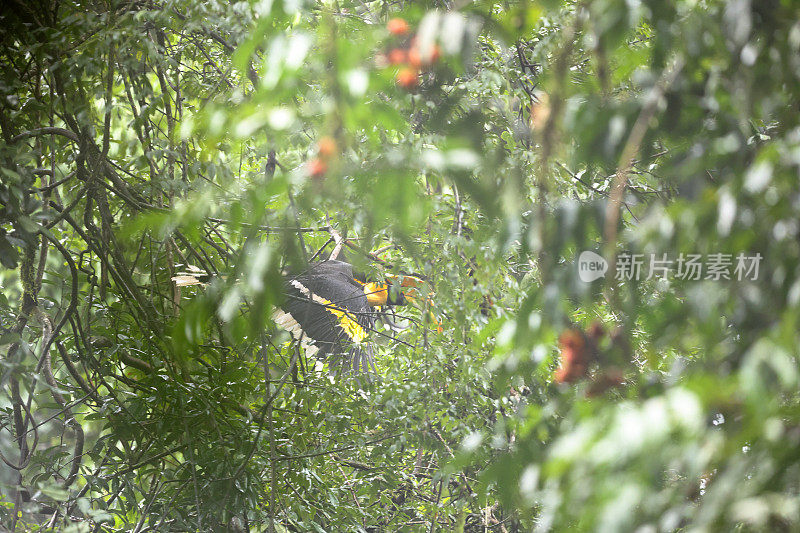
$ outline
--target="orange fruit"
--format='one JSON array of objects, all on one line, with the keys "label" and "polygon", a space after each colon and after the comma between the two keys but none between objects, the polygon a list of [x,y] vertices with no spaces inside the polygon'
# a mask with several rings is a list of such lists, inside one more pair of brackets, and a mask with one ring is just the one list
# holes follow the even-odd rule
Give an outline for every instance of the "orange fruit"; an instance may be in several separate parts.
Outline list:
[{"label": "orange fruit", "polygon": [[531,109],[530,125],[533,130],[539,131],[543,130],[549,118],[550,114],[549,98],[545,92],[538,95],[537,100],[533,105]]},{"label": "orange fruit", "polygon": [[441,51],[440,47],[436,44],[434,44],[431,51],[430,56],[429,62],[431,63],[435,63],[439,59],[441,55]]},{"label": "orange fruit", "polygon": [[419,82],[418,77],[418,73],[416,69],[408,68],[401,68],[398,72],[396,76],[396,80],[397,84],[404,88],[409,89],[413,88],[417,86]]},{"label": "orange fruit", "polygon": [[388,55],[388,59],[390,63],[396,65],[400,64],[405,63],[407,58],[407,54],[405,50],[399,48],[395,48],[390,51]]},{"label": "orange fruit", "polygon": [[409,50],[408,55],[408,61],[411,66],[415,68],[420,68],[423,64],[422,58],[418,48],[415,46]]},{"label": "orange fruit", "polygon": [[416,45],[412,45],[408,53],[408,61],[411,66],[418,68],[431,65],[437,61],[441,54],[440,46],[433,44],[427,52],[423,55]]},{"label": "orange fruit", "polygon": [[317,144],[318,148],[318,153],[321,158],[330,158],[334,156],[337,152],[337,148],[336,143],[334,139],[328,136],[324,136],[319,139]]},{"label": "orange fruit", "polygon": [[388,31],[394,35],[400,36],[404,35],[408,32],[410,28],[408,23],[404,19],[397,17],[399,18],[393,18],[388,21],[387,26]]},{"label": "orange fruit", "polygon": [[591,361],[591,354],[587,346],[586,341],[582,332],[578,330],[571,329],[563,332],[559,338],[559,345],[561,349],[560,366],[554,374],[554,382],[559,383],[571,383],[581,379],[588,375],[588,366]]},{"label": "orange fruit", "polygon": [[308,161],[308,172],[311,177],[316,178],[320,178],[324,176],[328,169],[328,165],[323,161],[317,158]]}]

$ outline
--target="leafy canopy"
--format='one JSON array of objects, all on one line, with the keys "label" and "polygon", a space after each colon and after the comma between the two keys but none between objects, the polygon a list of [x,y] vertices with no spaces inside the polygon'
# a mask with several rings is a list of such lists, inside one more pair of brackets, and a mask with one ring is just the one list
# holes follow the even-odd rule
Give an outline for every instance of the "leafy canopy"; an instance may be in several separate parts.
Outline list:
[{"label": "leafy canopy", "polygon": [[[798,7],[792,1],[623,2],[619,0],[515,2],[138,2],[108,1],[17,3],[2,12],[0,191],[0,373],[0,522],[22,531],[452,531],[751,529],[797,529],[800,426],[797,361],[800,272],[798,172],[800,148]],[[397,310],[399,334],[383,327],[372,334],[380,379],[371,382],[330,375],[276,329],[269,316],[282,301],[283,272],[301,270],[309,260],[327,257],[340,236],[346,259],[374,279],[411,271],[428,280],[417,305]],[[594,251],[608,266],[605,276],[586,282],[578,273],[584,251]],[[210,276],[208,285],[178,289],[170,278],[193,267]],[[690,256],[699,256],[704,269],[697,279],[678,274]],[[759,257],[759,271],[739,276],[738,257]],[[637,256],[642,261],[639,279],[626,269]],[[657,259],[669,275],[651,275]]]}]

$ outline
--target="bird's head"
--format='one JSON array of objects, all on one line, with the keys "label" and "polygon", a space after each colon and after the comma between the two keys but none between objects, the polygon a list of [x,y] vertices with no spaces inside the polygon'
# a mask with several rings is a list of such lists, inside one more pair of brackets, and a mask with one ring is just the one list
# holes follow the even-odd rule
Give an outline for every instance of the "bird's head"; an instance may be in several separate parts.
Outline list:
[{"label": "bird's head", "polygon": [[374,307],[380,307],[386,305],[404,305],[415,302],[417,294],[416,288],[423,284],[424,280],[420,276],[406,275],[387,275],[385,282],[368,282],[364,283],[364,291],[370,305]]}]

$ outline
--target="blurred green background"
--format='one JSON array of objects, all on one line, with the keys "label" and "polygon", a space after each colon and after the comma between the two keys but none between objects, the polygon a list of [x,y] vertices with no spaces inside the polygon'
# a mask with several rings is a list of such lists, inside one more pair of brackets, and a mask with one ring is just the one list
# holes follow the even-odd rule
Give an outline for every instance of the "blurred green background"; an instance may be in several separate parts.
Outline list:
[{"label": "blurred green background", "polygon": [[[325,1],[16,1],[6,2],[0,14],[0,179],[0,524],[18,531],[795,531],[800,529],[800,401],[797,363],[800,260],[800,6],[791,0],[458,2]],[[331,228],[346,238],[345,258],[373,277],[408,271],[426,276],[429,301],[397,311],[406,330],[373,335],[379,379],[371,383],[330,375],[295,349],[269,319],[281,299],[282,273],[331,252]],[[592,282],[580,280],[577,257],[587,249],[605,258],[610,270]],[[212,276],[209,285],[177,289],[170,279],[191,265]],[[699,279],[681,279],[678,260],[699,253],[703,269]],[[760,257],[758,275],[738,276],[738,256]],[[616,267],[633,253],[644,259],[638,280]],[[672,261],[668,275],[652,275],[650,259]],[[731,260],[721,277],[708,270],[714,257]]]}]

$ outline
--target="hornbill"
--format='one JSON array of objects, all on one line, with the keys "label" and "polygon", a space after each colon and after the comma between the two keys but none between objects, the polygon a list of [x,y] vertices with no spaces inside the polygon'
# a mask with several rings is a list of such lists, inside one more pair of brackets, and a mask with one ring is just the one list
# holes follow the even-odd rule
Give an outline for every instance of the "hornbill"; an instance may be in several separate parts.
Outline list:
[{"label": "hornbill", "polygon": [[[279,326],[291,333],[292,337],[305,347],[307,354],[327,361],[331,370],[358,373],[375,372],[373,349],[369,339],[377,318],[385,306],[403,305],[414,301],[415,290],[423,282],[419,276],[407,275],[400,277],[387,275],[386,283],[373,282],[358,274],[354,274],[352,266],[347,262],[332,259],[309,264],[304,272],[286,277],[283,288],[285,297],[283,305],[272,313],[271,319]],[[181,273],[171,279],[179,286],[193,285],[204,281],[197,271]]]},{"label": "hornbill", "polygon": [[387,276],[387,283],[371,282],[354,273],[351,264],[337,260],[327,260],[310,264],[306,271],[287,280],[284,288],[286,300],[282,307],[274,311],[272,318],[276,324],[290,332],[295,339],[305,346],[308,354],[327,360],[332,370],[359,373],[375,371],[373,349],[369,339],[370,332],[374,330],[376,318],[384,306],[404,305],[413,300],[413,296],[403,293],[403,287],[409,292],[423,282],[419,277],[409,275],[402,278]]}]

